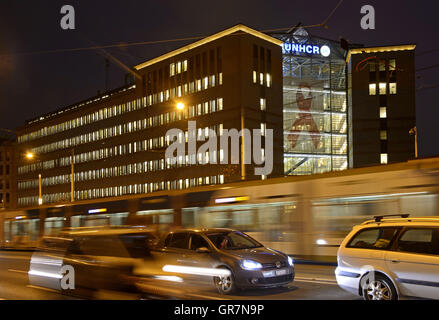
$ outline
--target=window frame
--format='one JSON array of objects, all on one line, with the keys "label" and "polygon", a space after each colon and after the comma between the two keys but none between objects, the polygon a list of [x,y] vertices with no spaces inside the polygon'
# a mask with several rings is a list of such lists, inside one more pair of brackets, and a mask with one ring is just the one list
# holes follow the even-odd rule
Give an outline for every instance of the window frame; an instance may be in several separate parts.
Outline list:
[{"label": "window frame", "polygon": [[[346,244],[344,248],[351,249],[369,250],[388,251],[393,251],[394,245],[396,241],[396,239],[399,239],[399,236],[403,228],[400,226],[378,226],[374,227],[370,227],[364,228],[361,229],[352,236]],[[353,240],[361,233],[367,231],[379,229],[384,229],[387,228],[392,228],[396,229],[396,232],[391,240],[389,244],[386,248],[366,248],[354,247],[351,245]]]},{"label": "window frame", "polygon": [[419,229],[423,230],[428,229],[434,230],[435,228],[439,233],[439,227],[429,226],[406,226],[402,227],[397,237],[393,242],[392,247],[391,246],[392,251],[404,254],[423,255],[438,257],[439,257],[439,252],[438,250],[438,254],[424,253],[415,252],[405,251],[398,250],[398,244],[401,238],[402,237],[403,237],[406,232],[410,230]]},{"label": "window frame", "polygon": [[[167,239],[165,239],[165,247],[169,249],[178,250],[190,250],[190,242],[189,244],[190,238],[189,239],[190,233],[186,232],[174,232],[171,234],[169,234],[167,238],[170,236],[172,236],[171,237],[168,244],[166,242]],[[178,247],[170,246],[170,243],[172,243],[173,239],[176,234],[183,234],[186,236],[187,246],[186,248],[182,248]]]},{"label": "window frame", "polygon": [[189,235],[189,250],[196,252],[196,249],[191,249],[192,243],[192,237],[195,236],[199,236],[206,242],[207,246],[208,249],[212,249],[212,246],[208,238],[207,240],[206,238],[203,234],[192,232]]}]

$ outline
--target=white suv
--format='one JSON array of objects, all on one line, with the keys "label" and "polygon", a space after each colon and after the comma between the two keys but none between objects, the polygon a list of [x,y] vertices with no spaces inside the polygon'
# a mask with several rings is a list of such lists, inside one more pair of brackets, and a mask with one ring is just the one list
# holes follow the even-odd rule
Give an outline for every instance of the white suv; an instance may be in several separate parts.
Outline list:
[{"label": "white suv", "polygon": [[397,215],[402,218],[388,218],[396,215],[378,216],[355,227],[343,241],[338,252],[338,266],[335,272],[338,284],[342,288],[348,291],[361,296],[367,300],[393,300],[403,296],[435,299],[439,299],[439,217],[411,218],[407,215]]}]

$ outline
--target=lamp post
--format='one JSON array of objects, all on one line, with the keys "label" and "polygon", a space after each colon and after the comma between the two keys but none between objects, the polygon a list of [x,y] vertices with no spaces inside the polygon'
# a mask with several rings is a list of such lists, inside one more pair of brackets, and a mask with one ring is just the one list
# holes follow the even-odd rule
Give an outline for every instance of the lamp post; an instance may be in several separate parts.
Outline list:
[{"label": "lamp post", "polygon": [[[38,205],[42,205],[43,204],[42,193],[42,176],[40,173],[38,176],[38,188],[39,192],[38,201]],[[25,155],[25,158],[30,161],[31,159],[32,161],[35,157],[35,154],[31,152],[27,152]]]},{"label": "lamp post", "polygon": [[[74,192],[75,188],[74,173],[74,163],[75,165],[74,158],[74,150],[72,147],[71,152],[71,171],[70,175],[71,181],[71,195],[70,199],[72,203],[73,202],[75,201]],[[39,193],[38,204],[41,205],[43,204],[42,193],[42,176],[40,173],[38,177],[39,184],[38,189],[39,187]],[[32,160],[36,157],[34,153],[30,152],[27,152],[25,156],[27,160]]]},{"label": "lamp post", "polygon": [[411,129],[410,129],[409,133],[410,135],[414,135],[415,137],[415,157],[417,160],[418,156],[418,148],[417,139],[418,141],[417,137],[418,131],[417,133],[417,128],[416,126]]}]

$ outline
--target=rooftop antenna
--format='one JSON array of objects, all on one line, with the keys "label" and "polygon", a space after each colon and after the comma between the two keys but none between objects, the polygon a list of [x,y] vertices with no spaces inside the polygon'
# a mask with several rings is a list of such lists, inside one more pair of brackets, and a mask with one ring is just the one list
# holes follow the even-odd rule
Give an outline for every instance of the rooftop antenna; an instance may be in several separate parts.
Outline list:
[{"label": "rooftop antenna", "polygon": [[289,34],[293,34],[302,24],[300,21],[297,25],[289,29],[286,33]]}]

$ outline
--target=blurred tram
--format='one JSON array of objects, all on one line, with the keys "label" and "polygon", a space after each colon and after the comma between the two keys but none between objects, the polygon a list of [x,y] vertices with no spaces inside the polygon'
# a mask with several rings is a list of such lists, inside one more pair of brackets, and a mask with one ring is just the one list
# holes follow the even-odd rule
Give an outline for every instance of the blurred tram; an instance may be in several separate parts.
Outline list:
[{"label": "blurred tram", "polygon": [[154,227],[158,234],[180,227],[214,228],[225,227],[237,229],[247,233],[268,246],[299,258],[335,261],[338,247],[353,226],[376,215],[408,213],[412,216],[438,216],[439,202],[439,158],[428,158],[404,163],[334,172],[311,176],[294,176],[258,181],[241,182],[214,186],[206,186],[177,191],[161,191],[143,195],[74,202],[13,211],[0,212],[0,244],[2,249],[34,249],[43,235],[55,235],[64,227],[138,225]]}]

